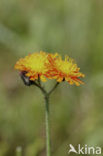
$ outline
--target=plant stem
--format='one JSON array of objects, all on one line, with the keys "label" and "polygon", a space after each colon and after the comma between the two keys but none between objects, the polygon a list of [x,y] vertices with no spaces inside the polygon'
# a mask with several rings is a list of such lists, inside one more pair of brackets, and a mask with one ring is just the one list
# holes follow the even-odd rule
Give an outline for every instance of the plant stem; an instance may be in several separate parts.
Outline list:
[{"label": "plant stem", "polygon": [[51,156],[50,142],[50,129],[49,116],[49,97],[46,93],[45,98],[45,111],[46,115],[45,113],[46,117],[46,146],[47,156]]},{"label": "plant stem", "polygon": [[59,84],[59,82],[57,82],[54,86],[48,93],[48,95],[52,95],[50,94],[56,89]]},{"label": "plant stem", "polygon": [[58,82],[56,83],[52,89],[48,92],[44,89],[45,88],[41,86],[40,79],[39,79],[37,84],[35,81],[31,83],[34,85],[39,88],[42,92],[45,98],[45,116],[46,120],[45,118],[46,126],[46,148],[47,156],[51,156],[51,150],[50,135],[50,128],[49,113],[49,98],[52,92],[56,89],[59,84]]}]

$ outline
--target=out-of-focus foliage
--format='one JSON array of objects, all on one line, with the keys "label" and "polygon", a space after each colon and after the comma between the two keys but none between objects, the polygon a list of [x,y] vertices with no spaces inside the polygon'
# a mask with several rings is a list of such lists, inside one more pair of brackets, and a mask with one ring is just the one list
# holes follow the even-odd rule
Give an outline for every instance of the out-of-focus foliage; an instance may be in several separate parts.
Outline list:
[{"label": "out-of-focus foliage", "polygon": [[[14,70],[14,64],[19,58],[35,51],[43,50],[49,52],[58,52],[62,55],[68,54],[75,59],[82,72],[86,74],[85,85],[79,87],[71,86],[67,83],[63,82],[53,94],[51,97],[50,109],[51,107],[51,130],[52,150],[53,156],[67,156],[69,144],[73,144],[74,146],[87,144],[93,146],[97,145],[103,147],[103,139],[102,135],[103,129],[103,97],[102,93],[103,87],[103,0],[79,0],[75,1],[71,0],[55,0],[49,1],[45,0],[41,1],[35,0],[0,0],[0,156],[15,156],[17,147],[21,147],[23,156],[45,156],[45,124],[44,103],[42,95],[37,88],[24,86],[18,75],[17,71]],[[47,83],[47,88],[52,87],[52,82],[50,82],[50,87]]]}]

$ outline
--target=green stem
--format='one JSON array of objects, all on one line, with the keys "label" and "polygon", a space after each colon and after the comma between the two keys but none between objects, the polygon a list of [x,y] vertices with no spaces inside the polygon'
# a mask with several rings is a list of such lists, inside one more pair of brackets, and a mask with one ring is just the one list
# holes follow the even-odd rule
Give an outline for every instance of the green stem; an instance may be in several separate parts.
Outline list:
[{"label": "green stem", "polygon": [[51,152],[50,137],[50,128],[49,113],[49,97],[54,90],[56,89],[59,84],[58,82],[56,83],[52,89],[48,92],[44,89],[45,88],[41,86],[40,80],[39,78],[38,83],[34,82],[32,83],[41,90],[44,95],[45,99],[45,111],[46,115],[45,113],[46,121],[45,120],[46,124],[46,146],[47,156],[51,156]]},{"label": "green stem", "polygon": [[50,94],[56,89],[59,84],[59,82],[57,82],[54,86],[48,93],[48,95],[52,95]]},{"label": "green stem", "polygon": [[50,129],[49,116],[49,97],[46,93],[45,98],[45,106],[46,120],[46,146],[47,156],[51,156],[50,142]]}]

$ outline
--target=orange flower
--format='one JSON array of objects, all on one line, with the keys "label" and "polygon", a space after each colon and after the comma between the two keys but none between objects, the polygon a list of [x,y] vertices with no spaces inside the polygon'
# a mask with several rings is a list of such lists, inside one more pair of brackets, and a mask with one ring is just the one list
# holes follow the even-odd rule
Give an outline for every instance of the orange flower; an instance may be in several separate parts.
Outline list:
[{"label": "orange flower", "polygon": [[85,75],[80,72],[79,73],[80,68],[78,68],[76,63],[73,62],[75,61],[67,56],[66,55],[64,60],[63,61],[61,57],[58,53],[52,54],[46,53],[42,51],[39,52],[35,52],[37,53],[30,54],[24,58],[21,59],[16,63],[15,68],[22,72],[24,76],[25,76],[30,79],[29,80],[33,81],[38,80],[39,76],[41,80],[41,81],[45,82],[46,80],[46,78],[52,79],[56,79],[59,82],[66,81],[70,83],[71,84],[76,84],[78,86],[83,83],[79,78],[84,76]]},{"label": "orange flower", "polygon": [[45,77],[47,77],[46,74],[46,73],[48,69],[46,67],[46,63],[48,62],[47,55],[45,52],[39,51],[41,52],[35,52],[37,53],[30,54],[24,58],[20,59],[17,63],[16,62],[15,69],[17,69],[21,71],[27,73],[24,75],[30,78],[30,80],[34,80],[33,81],[37,79],[38,79],[38,75],[40,77],[41,81],[44,81],[42,82],[46,81]]},{"label": "orange flower", "polygon": [[66,55],[64,60],[63,61],[60,55],[59,57],[58,53],[56,57],[55,57],[51,54],[49,54],[48,57],[49,62],[48,69],[49,67],[48,76],[49,77],[53,79],[57,79],[58,82],[64,81],[64,80],[68,82],[72,85],[72,84],[76,84],[78,87],[81,83],[82,84],[84,83],[78,78],[83,77],[86,76],[80,72],[79,73],[80,68],[78,68],[76,63],[73,62],[75,61],[67,56]]}]

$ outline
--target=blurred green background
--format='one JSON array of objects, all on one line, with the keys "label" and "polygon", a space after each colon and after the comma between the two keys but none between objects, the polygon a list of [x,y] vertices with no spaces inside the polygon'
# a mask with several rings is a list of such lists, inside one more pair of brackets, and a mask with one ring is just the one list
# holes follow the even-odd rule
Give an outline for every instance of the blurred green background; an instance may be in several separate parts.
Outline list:
[{"label": "blurred green background", "polygon": [[[76,148],[79,143],[83,146],[86,144],[89,146],[98,146],[103,147],[103,0],[55,0],[49,1],[45,0],[41,1],[37,0],[0,0],[0,80],[1,78],[0,85],[0,156],[17,156],[22,149],[22,156],[45,156],[45,123],[44,102],[42,94],[36,87],[25,87],[19,76],[17,71],[14,70],[14,65],[18,59],[30,53],[41,50],[49,52],[58,52],[63,56],[66,54],[74,58],[81,70],[86,76],[84,80],[86,85],[81,85],[80,87],[72,86],[65,82],[61,83],[60,85],[51,96],[51,101],[50,105],[51,113],[51,129],[52,151],[52,156],[68,156],[69,144],[73,144]],[[47,89],[52,86],[54,82],[51,82],[46,84]]]}]

